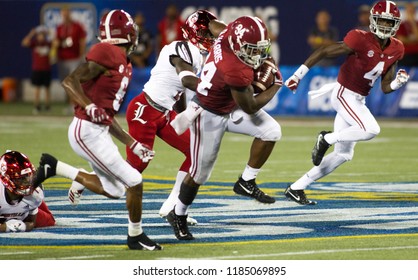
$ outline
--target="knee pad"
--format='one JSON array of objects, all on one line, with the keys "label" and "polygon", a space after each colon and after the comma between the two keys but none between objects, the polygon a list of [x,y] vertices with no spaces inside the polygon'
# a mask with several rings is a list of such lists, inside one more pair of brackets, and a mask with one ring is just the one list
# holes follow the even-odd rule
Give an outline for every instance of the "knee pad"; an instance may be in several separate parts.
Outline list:
[{"label": "knee pad", "polygon": [[280,140],[282,135],[281,129],[279,125],[277,127],[273,128],[273,127],[264,133],[260,138],[260,139],[264,141],[268,141],[275,142]]}]

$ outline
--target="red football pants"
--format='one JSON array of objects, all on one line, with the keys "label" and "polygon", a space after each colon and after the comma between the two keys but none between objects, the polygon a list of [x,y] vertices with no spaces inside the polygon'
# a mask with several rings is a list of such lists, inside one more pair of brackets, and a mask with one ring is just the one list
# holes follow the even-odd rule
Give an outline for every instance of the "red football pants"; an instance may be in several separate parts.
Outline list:
[{"label": "red football pants", "polygon": [[55,220],[53,216],[45,202],[46,201],[42,201],[41,205],[38,208],[38,212],[36,217],[35,228],[44,227],[54,226],[55,224]]},{"label": "red football pants", "polygon": [[[129,134],[140,143],[146,144],[150,147],[153,148],[156,135],[168,144],[184,154],[186,158],[179,169],[180,171],[189,172],[189,168],[191,163],[190,150],[190,134],[188,129],[183,135],[178,135],[170,124],[170,122],[177,115],[175,111],[170,111],[166,113],[160,111],[151,106],[146,99],[144,92],[132,99],[127,108],[126,117],[129,128]],[[132,150],[126,147],[127,161],[135,168],[142,173],[149,164],[141,161],[138,156],[133,153]],[[156,154],[158,157],[158,150]]]}]

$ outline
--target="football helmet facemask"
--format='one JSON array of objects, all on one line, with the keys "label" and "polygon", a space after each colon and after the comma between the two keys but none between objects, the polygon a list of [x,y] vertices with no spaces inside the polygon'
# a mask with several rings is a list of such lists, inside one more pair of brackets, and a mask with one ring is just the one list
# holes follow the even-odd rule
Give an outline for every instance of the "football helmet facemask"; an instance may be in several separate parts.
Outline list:
[{"label": "football helmet facemask", "polygon": [[209,29],[209,22],[218,18],[208,11],[204,10],[198,10],[191,14],[187,19],[184,25],[182,26],[183,36],[186,40],[189,40],[192,44],[196,46],[200,49],[201,53],[205,53],[209,52],[212,47],[214,43],[215,39]]},{"label": "football helmet facemask", "polygon": [[122,10],[113,10],[102,16],[99,26],[99,34],[98,38],[100,42],[103,42],[116,45],[129,45],[128,54],[132,52],[137,47],[138,43],[138,26],[134,22],[130,14]]},{"label": "football helmet facemask", "polygon": [[8,151],[0,157],[0,179],[3,185],[10,191],[18,195],[26,196],[32,194],[34,188],[32,185],[32,179],[35,173],[35,168],[26,155],[16,151]]},{"label": "football helmet facemask", "polygon": [[391,1],[378,1],[372,8],[370,12],[370,28],[371,32],[381,39],[386,39],[394,36],[399,28],[401,20],[400,17],[400,12],[395,3]]},{"label": "football helmet facemask", "polygon": [[254,69],[257,69],[268,56],[271,44],[266,27],[262,20],[256,17],[244,16],[237,19],[228,26],[227,34],[229,43],[231,48],[235,54],[240,60]]}]

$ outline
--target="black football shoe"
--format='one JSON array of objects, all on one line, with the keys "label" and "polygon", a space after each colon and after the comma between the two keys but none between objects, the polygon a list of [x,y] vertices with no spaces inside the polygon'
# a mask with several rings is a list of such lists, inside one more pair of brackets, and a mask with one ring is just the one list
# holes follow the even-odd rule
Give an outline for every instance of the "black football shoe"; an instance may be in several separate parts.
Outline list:
[{"label": "black football shoe", "polygon": [[331,145],[327,143],[324,137],[327,134],[332,132],[330,131],[321,131],[318,135],[317,140],[312,151],[312,161],[315,166],[321,165],[320,164],[326,152]]},{"label": "black football shoe", "polygon": [[166,218],[172,227],[175,235],[177,239],[182,240],[193,240],[195,239],[188,229],[187,216],[188,215],[176,215],[173,208],[172,212],[171,210]]},{"label": "black football shoe", "polygon": [[318,203],[315,201],[308,200],[304,191],[305,190],[292,190],[289,185],[286,189],[284,193],[287,198],[299,204],[304,205],[315,205]]},{"label": "black football shoe", "polygon": [[127,242],[129,249],[134,250],[142,250],[155,251],[162,250],[162,246],[161,246],[157,243],[153,241],[143,232],[143,233],[137,236],[132,237],[128,235]]},{"label": "black football shoe", "polygon": [[34,179],[33,184],[34,186],[38,186],[47,179],[56,175],[57,159],[51,155],[49,154],[44,153],[41,157],[39,164],[39,167],[37,168],[36,175]]},{"label": "black football shoe", "polygon": [[258,187],[254,179],[247,181],[243,180],[241,176],[234,186],[233,191],[237,194],[253,198],[262,203],[271,204],[275,202],[275,199],[266,194],[261,190]]}]

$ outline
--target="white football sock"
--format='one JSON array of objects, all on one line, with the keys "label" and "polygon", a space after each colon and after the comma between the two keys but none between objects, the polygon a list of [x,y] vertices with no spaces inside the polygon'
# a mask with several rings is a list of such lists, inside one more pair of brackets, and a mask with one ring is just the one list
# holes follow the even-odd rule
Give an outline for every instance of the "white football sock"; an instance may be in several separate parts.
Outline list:
[{"label": "white football sock", "polygon": [[128,218],[129,222],[128,227],[128,235],[132,237],[137,236],[143,233],[143,230],[141,225],[141,221],[137,223],[135,223],[131,222]]},{"label": "white football sock", "polygon": [[248,181],[256,178],[258,174],[260,171],[260,169],[253,168],[251,167],[247,164],[244,170],[244,171],[241,176],[244,181]]},{"label": "white football sock", "polygon": [[80,170],[72,166],[60,161],[57,162],[56,170],[56,174],[70,179],[74,181],[78,174]]}]

